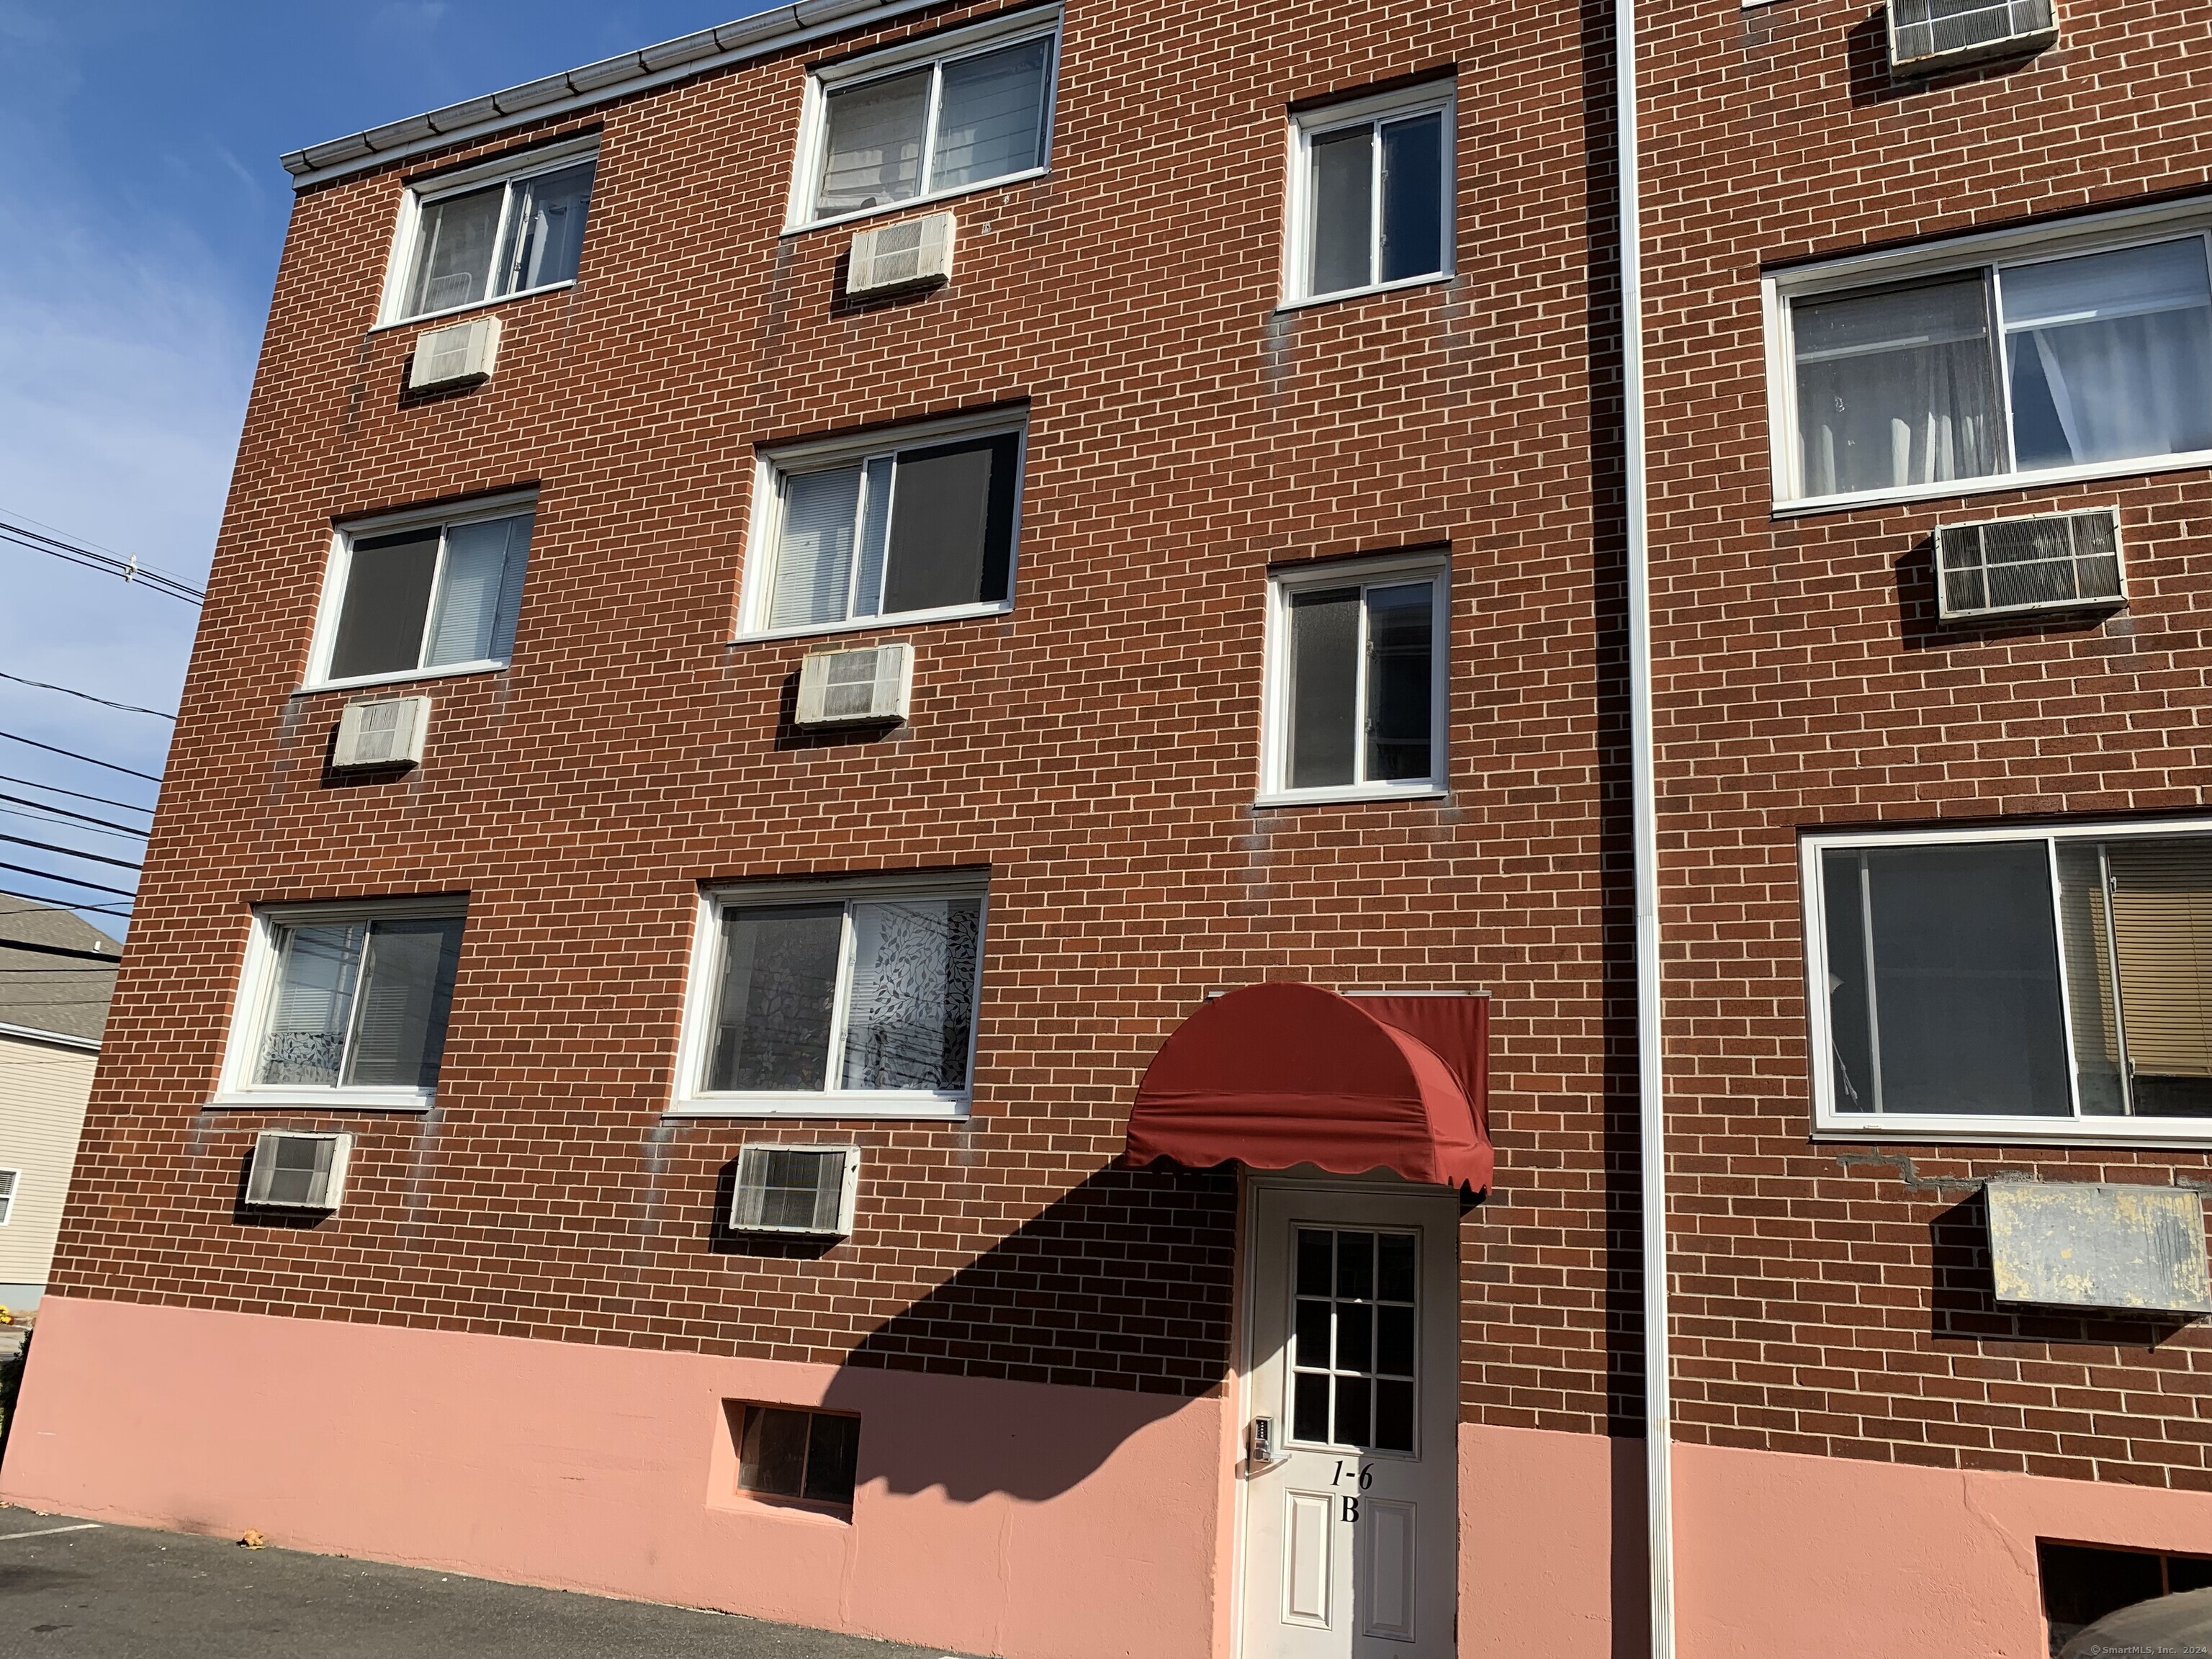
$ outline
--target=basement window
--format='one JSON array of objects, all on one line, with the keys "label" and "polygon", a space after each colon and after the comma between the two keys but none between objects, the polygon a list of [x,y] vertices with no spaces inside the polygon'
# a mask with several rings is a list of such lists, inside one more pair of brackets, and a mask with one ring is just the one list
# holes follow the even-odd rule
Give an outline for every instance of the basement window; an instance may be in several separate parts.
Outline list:
[{"label": "basement window", "polygon": [[850,1509],[854,1490],[860,1421],[855,1416],[782,1407],[732,1402],[727,1407],[738,1437],[739,1455],[737,1483],[739,1490],[758,1497]]},{"label": "basement window", "polygon": [[2153,823],[1990,830],[1938,835],[1815,835],[1804,842],[1817,1128],[1944,1139],[2212,1141],[2212,825]]},{"label": "basement window", "polygon": [[2057,1659],[2066,1644],[2086,1627],[2114,1611],[2164,1595],[2212,1587],[2212,1558],[2038,1540],[2039,1572],[2052,1659]]}]

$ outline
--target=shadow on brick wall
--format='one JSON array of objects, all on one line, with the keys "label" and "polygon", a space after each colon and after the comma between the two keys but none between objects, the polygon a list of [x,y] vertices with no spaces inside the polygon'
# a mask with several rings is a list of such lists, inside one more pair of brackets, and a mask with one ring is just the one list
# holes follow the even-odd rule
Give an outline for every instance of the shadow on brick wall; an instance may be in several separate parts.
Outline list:
[{"label": "shadow on brick wall", "polygon": [[980,1455],[972,1442],[949,1435],[927,1449],[908,1449],[887,1467],[864,1449],[864,1478],[884,1480],[900,1493],[939,1487],[958,1502],[999,1492],[1034,1502],[1064,1492],[1094,1471],[1129,1435],[1220,1388],[1228,1375],[1233,1322],[1236,1182],[1232,1172],[1109,1167],[1097,1171],[906,1310],[879,1324],[860,1342],[823,1397],[825,1407],[863,1413],[881,1398],[880,1385],[863,1374],[886,1370],[1117,1390],[1129,1396],[1060,1432]]}]

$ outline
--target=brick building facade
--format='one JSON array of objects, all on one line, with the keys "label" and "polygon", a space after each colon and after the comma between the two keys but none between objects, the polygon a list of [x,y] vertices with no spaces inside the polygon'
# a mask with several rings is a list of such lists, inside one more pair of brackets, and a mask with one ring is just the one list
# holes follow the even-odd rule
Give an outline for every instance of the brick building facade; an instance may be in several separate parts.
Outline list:
[{"label": "brick building facade", "polygon": [[[832,4],[785,10],[289,158],[300,191],[6,1490],[45,1504],[1015,1655],[1627,1652],[1646,1642],[1626,584],[1629,578],[1610,9]],[[2179,242],[2194,222],[2212,8],[2105,7],[2027,60],[1899,82],[1861,7],[1672,0],[1640,31],[1650,568],[1671,1234],[1676,1600],[1683,1652],[2041,1651],[2040,1543],[2212,1554],[2212,1345],[2175,1320],[2007,1312],[1992,1302],[1977,1191],[1990,1176],[2201,1187],[2209,1123],[2083,1124],[2081,1048],[2062,1131],[1905,1134],[1853,1121],[1808,1035],[1806,896],[1832,828],[2191,826],[2208,662],[2191,604],[2206,441],[2040,470],[1962,438],[1915,483],[1805,478],[1790,370],[1821,297],[1940,289],[1978,232],[2055,227],[2066,253]],[[1303,1043],[1401,1042],[1379,993],[1487,1015],[1487,1085],[1419,1070],[1421,1100],[1482,1114],[1496,1172],[1480,1201],[1337,1161],[1335,1177],[1125,1158],[1139,1083],[1170,1037],[1230,1030],[1235,989],[1279,981],[1340,992],[1249,1050],[1255,1079],[1294,1096]],[[1942,622],[1926,541],[1936,524],[2109,505],[2120,511],[2127,605]],[[858,1147],[849,1217],[777,1235],[744,1209],[748,1146]],[[913,651],[903,721],[802,726],[798,683],[811,653],[883,642]],[[857,234],[947,211],[951,280],[856,295]],[[349,703],[429,696],[419,765],[349,768],[333,735]],[[288,1207],[253,1164],[263,1131],[335,1136],[342,1201]],[[432,327],[497,319],[490,368],[418,390]],[[1369,1500],[1271,1492],[1343,1476],[1337,1449],[1377,1482]],[[1288,1468],[1248,1459],[1253,1417],[1276,1422]],[[2193,318],[2174,277],[2130,315]],[[2087,209],[2174,210],[2117,232]]]}]

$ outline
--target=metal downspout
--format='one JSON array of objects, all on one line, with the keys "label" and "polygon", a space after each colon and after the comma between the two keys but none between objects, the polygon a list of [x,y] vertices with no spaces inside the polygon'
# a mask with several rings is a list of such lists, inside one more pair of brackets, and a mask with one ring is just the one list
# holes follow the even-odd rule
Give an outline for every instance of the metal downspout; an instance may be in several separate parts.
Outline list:
[{"label": "metal downspout", "polygon": [[1625,426],[1624,465],[1636,977],[1650,1659],[1674,1659],[1674,1632],[1664,1097],[1657,890],[1657,859],[1645,434],[1636,0],[1615,0],[1616,125]]}]

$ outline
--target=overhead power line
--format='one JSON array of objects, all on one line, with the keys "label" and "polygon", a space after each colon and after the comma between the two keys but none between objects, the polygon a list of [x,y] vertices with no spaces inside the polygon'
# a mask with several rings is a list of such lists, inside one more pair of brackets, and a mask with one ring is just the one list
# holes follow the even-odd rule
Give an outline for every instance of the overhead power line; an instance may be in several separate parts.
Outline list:
[{"label": "overhead power line", "polygon": [[27,549],[122,578],[125,581],[197,605],[204,602],[204,592],[175,577],[142,563],[135,558],[120,558],[0,518],[0,538]]},{"label": "overhead power line", "polygon": [[13,783],[101,805],[150,815],[155,809],[72,790],[0,772],[0,781]]},{"label": "overhead power line", "polygon": [[159,784],[162,781],[160,775],[149,774],[9,732],[0,732],[0,738],[10,741]]},{"label": "overhead power line", "polygon": [[137,713],[173,721],[176,717],[173,714],[125,703],[64,686],[41,682],[0,671],[0,678],[24,686],[59,693],[120,711]]},{"label": "overhead power line", "polygon": [[83,852],[64,846],[7,835],[0,833],[0,842],[59,854],[82,860],[97,862],[137,872],[143,868],[137,862]]},{"label": "overhead power line", "polygon": [[[74,910],[130,918],[130,906],[116,906],[88,902],[74,902],[49,896],[34,895],[0,887],[0,896],[22,899],[46,908]],[[0,868],[11,868],[15,866],[0,866]],[[32,872],[35,875],[44,872]]]},{"label": "overhead power line", "polygon": [[135,890],[109,886],[31,866],[16,866],[11,863],[0,862],[0,870],[37,877],[43,880],[52,881],[135,899]]},{"label": "overhead power line", "polygon": [[[119,962],[120,957],[116,954],[10,939],[0,933],[0,950],[15,951],[111,964]],[[46,971],[58,972],[82,971],[62,969],[38,970],[27,969],[15,969],[5,970],[18,972]]]},{"label": "overhead power line", "polygon": [[[0,790],[0,800],[33,809],[40,814],[75,821],[90,826],[94,826],[131,838],[144,840],[149,832],[109,820],[56,806]],[[27,817],[26,813],[15,813],[10,816]]]}]

